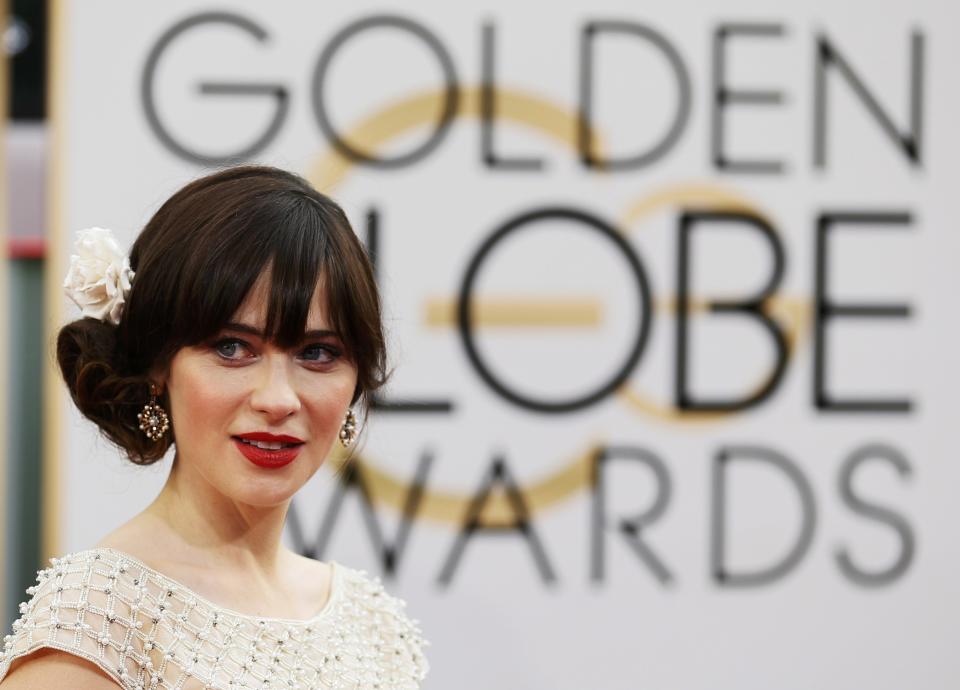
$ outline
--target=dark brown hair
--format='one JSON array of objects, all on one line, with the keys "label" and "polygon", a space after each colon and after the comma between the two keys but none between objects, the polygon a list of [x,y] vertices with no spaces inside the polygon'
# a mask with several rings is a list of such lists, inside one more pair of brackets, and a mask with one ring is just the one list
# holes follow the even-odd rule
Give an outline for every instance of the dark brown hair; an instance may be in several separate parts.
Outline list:
[{"label": "dark brown hair", "polygon": [[134,279],[118,326],[88,317],[71,322],[58,332],[57,355],[62,374],[77,408],[136,464],[150,464],[161,458],[175,439],[173,429],[158,442],[150,441],[139,428],[137,414],[150,398],[150,375],[165,371],[178,349],[203,342],[214,336],[232,317],[261,273],[269,267],[271,283],[265,337],[281,347],[292,347],[301,341],[317,284],[322,278],[327,300],[327,315],[359,373],[352,402],[368,398],[386,379],[381,305],[370,261],[341,208],[296,174],[270,167],[239,165],[190,182],[162,205],[137,237],[129,256]]}]

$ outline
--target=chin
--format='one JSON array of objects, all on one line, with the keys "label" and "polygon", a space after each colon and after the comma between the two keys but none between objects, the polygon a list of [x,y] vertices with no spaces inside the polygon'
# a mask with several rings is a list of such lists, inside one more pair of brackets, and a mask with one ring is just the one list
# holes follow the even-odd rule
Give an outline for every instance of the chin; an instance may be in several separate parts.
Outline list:
[{"label": "chin", "polygon": [[296,494],[296,489],[290,490],[283,490],[279,489],[275,491],[264,490],[251,492],[246,491],[235,497],[237,501],[252,506],[265,508],[269,508],[281,506],[289,501]]},{"label": "chin", "polygon": [[298,474],[294,476],[288,475],[284,476],[267,474],[267,476],[260,475],[252,479],[248,476],[239,476],[231,480],[223,486],[223,492],[235,500],[252,506],[269,507],[280,505],[290,500],[302,487],[306,480]]}]

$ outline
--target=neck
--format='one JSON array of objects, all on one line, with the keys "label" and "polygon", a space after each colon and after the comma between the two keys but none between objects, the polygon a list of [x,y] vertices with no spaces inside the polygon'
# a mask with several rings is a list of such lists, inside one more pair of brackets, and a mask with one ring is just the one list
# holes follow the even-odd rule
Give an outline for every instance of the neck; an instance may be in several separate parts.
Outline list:
[{"label": "neck", "polygon": [[183,462],[174,462],[168,480],[158,496],[144,511],[143,517],[151,521],[165,552],[174,555],[185,564],[205,568],[216,566],[226,567],[250,574],[258,574],[268,581],[278,581],[287,550],[282,546],[281,538],[289,502],[274,506],[256,506],[240,503],[223,495],[201,477],[186,477]]}]

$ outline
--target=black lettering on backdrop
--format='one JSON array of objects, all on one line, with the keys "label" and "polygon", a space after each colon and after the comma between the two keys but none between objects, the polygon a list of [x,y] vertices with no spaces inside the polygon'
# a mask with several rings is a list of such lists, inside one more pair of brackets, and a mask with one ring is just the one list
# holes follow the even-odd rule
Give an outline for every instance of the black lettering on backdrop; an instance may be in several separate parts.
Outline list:
[{"label": "black lettering on backdrop", "polygon": [[[469,262],[459,291],[458,308],[458,325],[461,338],[468,360],[483,381],[502,398],[522,408],[543,413],[566,413],[586,408],[604,398],[615,390],[630,376],[640,359],[649,335],[652,318],[650,290],[646,272],[639,257],[616,229],[597,217],[576,209],[557,207],[548,207],[526,212],[509,220],[487,237]],[[521,230],[538,221],[551,219],[570,220],[581,224],[584,228],[595,231],[610,241],[625,258],[633,276],[641,310],[637,333],[630,352],[612,376],[595,389],[577,398],[555,401],[535,398],[521,394],[496,377],[481,357],[474,338],[472,297],[479,270],[493,249],[512,233]]]},{"label": "black lettering on backdrop", "polygon": [[[370,407],[380,412],[446,413],[450,413],[453,408],[453,402],[449,400],[412,400],[408,399],[390,400],[385,400],[380,392],[374,392],[370,401]],[[367,214],[366,237],[365,244],[371,263],[375,279],[379,280],[380,242],[380,215],[378,209],[372,207]]]},{"label": "black lettering on backdrop", "polygon": [[785,168],[781,161],[761,160],[731,160],[727,155],[725,145],[724,111],[727,106],[734,104],[753,105],[781,105],[783,98],[780,91],[766,90],[734,90],[728,87],[725,81],[726,73],[726,42],[734,36],[771,37],[780,37],[785,33],[781,24],[721,24],[714,33],[713,50],[713,106],[711,114],[712,148],[713,163],[718,170],[742,173],[781,174]]},{"label": "black lettering on backdrop", "polygon": [[633,518],[621,518],[615,527],[625,538],[626,542],[649,568],[661,584],[668,585],[673,582],[674,576],[663,562],[643,540],[642,531],[657,521],[665,511],[671,496],[671,480],[665,464],[656,454],[642,448],[630,447],[605,447],[598,449],[591,466],[592,499],[591,510],[591,579],[595,582],[603,582],[605,570],[605,531],[610,529],[606,508],[605,472],[612,460],[627,460],[641,462],[655,475],[657,487],[652,505]]},{"label": "black lettering on backdrop", "polygon": [[826,389],[826,380],[828,365],[826,345],[826,320],[840,317],[853,318],[909,318],[911,311],[907,304],[838,304],[832,301],[828,293],[828,266],[827,245],[828,233],[841,224],[862,230],[871,225],[871,229],[891,228],[908,225],[912,222],[910,213],[905,212],[831,212],[820,214],[817,223],[814,309],[814,404],[817,410],[847,412],[880,412],[909,413],[913,403],[907,399],[880,399],[856,398],[836,399]]},{"label": "black lettering on backdrop", "polygon": [[399,567],[400,559],[409,537],[415,517],[418,511],[429,473],[434,460],[432,453],[428,451],[421,456],[413,481],[408,486],[401,518],[393,544],[387,542],[371,498],[368,484],[358,463],[351,461],[338,479],[334,492],[326,508],[314,546],[308,546],[293,500],[288,513],[287,523],[296,552],[311,558],[322,558],[326,549],[339,515],[345,495],[349,491],[356,490],[361,500],[360,504],[364,521],[374,549],[381,562],[382,569],[387,577],[395,576]]},{"label": "black lettering on backdrop", "polygon": [[528,170],[539,171],[543,169],[543,161],[536,158],[507,158],[497,154],[494,148],[495,124],[497,120],[496,105],[496,82],[495,73],[496,37],[494,24],[484,24],[482,28],[482,71],[480,97],[481,113],[481,144],[482,160],[487,167],[508,170]]},{"label": "black lettering on backdrop", "polygon": [[[487,477],[476,494],[472,498],[467,510],[462,528],[437,580],[438,584],[445,586],[450,584],[468,539],[480,532],[490,535],[508,535],[516,532],[525,538],[533,555],[542,580],[550,585],[556,580],[556,576],[530,520],[530,514],[520,489],[508,468],[503,458],[495,458]],[[483,526],[480,522],[481,515],[497,484],[502,485],[508,502],[513,512],[513,520],[510,524],[502,526]]]},{"label": "black lettering on backdrop", "polygon": [[[672,44],[660,33],[646,25],[619,21],[599,21],[586,24],[581,33],[580,52],[580,116],[578,120],[578,150],[583,164],[588,168],[599,168],[605,170],[627,170],[640,168],[656,161],[665,155],[679,139],[690,115],[691,91],[690,78],[682,57]],[[603,33],[610,34],[624,34],[639,37],[663,54],[673,74],[677,92],[677,106],[669,129],[658,142],[647,150],[630,156],[601,158],[594,148],[595,143],[591,134],[594,128],[593,115],[593,99],[594,55],[595,43]]]},{"label": "black lettering on backdrop", "polygon": [[834,67],[852,89],[884,131],[915,167],[920,167],[922,160],[924,57],[924,35],[915,30],[911,35],[910,46],[910,65],[909,126],[907,133],[901,132],[857,75],[847,61],[824,35],[817,35],[817,50],[814,72],[813,133],[814,149],[814,167],[821,168],[826,167],[826,151],[828,95],[826,77],[828,67]]},{"label": "black lettering on backdrop", "polygon": [[[676,326],[677,340],[674,396],[676,407],[681,410],[722,411],[743,410],[757,405],[771,395],[781,381],[787,365],[787,349],[785,337],[779,325],[762,311],[764,302],[773,295],[782,278],[785,264],[785,253],[782,244],[773,228],[763,218],[738,211],[684,211],[680,217],[677,258],[677,311]],[[773,257],[773,266],[768,284],[755,295],[742,301],[715,301],[709,303],[709,311],[721,314],[737,314],[755,319],[771,336],[776,352],[774,369],[766,384],[754,393],[738,399],[695,399],[689,387],[688,362],[689,339],[688,332],[692,263],[690,247],[693,230],[697,225],[705,223],[739,224],[758,229],[770,245]]]},{"label": "black lettering on backdrop", "polygon": [[[710,552],[711,578],[722,587],[760,587],[781,580],[798,566],[808,552],[816,530],[817,512],[812,487],[797,465],[774,449],[758,446],[727,446],[719,448],[711,467]],[[591,459],[590,476],[591,505],[589,530],[592,582],[601,584],[605,578],[606,538],[609,532],[620,531],[628,545],[650,569],[662,586],[674,585],[675,576],[644,539],[644,533],[662,517],[672,498],[672,481],[666,464],[654,453],[638,446],[599,447]],[[802,518],[792,548],[775,563],[751,572],[732,572],[728,564],[729,502],[728,480],[734,475],[732,465],[736,460],[761,463],[785,477],[798,494]],[[367,531],[386,577],[395,577],[426,487],[433,456],[428,450],[422,456],[405,497],[394,543],[387,543],[374,508],[367,481],[360,465],[347,466],[339,475],[333,498],[327,504],[314,545],[307,545],[297,503],[292,502],[287,523],[296,551],[316,559],[323,555],[342,510],[343,499],[348,491],[357,491]],[[885,586],[903,577],[916,555],[915,531],[903,514],[864,498],[854,487],[854,477],[869,460],[891,465],[906,480],[914,473],[905,456],[892,446],[874,443],[859,447],[844,460],[836,481],[842,503],[860,517],[888,526],[898,535],[901,548],[890,566],[871,571],[857,565],[846,546],[836,548],[833,557],[845,579],[856,585],[867,587]],[[437,581],[442,587],[450,584],[469,538],[478,532],[493,535],[508,535],[519,532],[527,541],[544,582],[552,583],[556,578],[535,530],[523,491],[517,484],[503,459],[497,457],[465,512],[464,523]],[[612,461],[638,462],[651,472],[656,483],[651,504],[633,517],[617,519],[608,514],[607,497]],[[512,516],[508,520],[496,525],[481,525],[481,516],[497,488],[502,488]]]},{"label": "black lettering on backdrop", "polygon": [[[713,577],[719,585],[729,587],[751,587],[771,584],[787,575],[803,558],[812,542],[816,524],[816,508],[813,490],[799,468],[785,456],[771,449],[757,446],[728,446],[720,449],[715,457],[712,475],[712,507],[710,557]],[[751,572],[731,573],[726,564],[726,483],[728,469],[734,461],[751,461],[765,463],[780,470],[795,488],[800,499],[803,518],[796,540],[790,551],[777,562],[766,568]]]},{"label": "black lettering on backdrop", "polygon": [[198,26],[208,24],[234,26],[263,44],[267,39],[267,33],[261,26],[241,15],[222,12],[212,12],[193,15],[178,22],[165,31],[149,51],[141,77],[141,100],[149,127],[164,146],[173,154],[191,163],[207,166],[220,166],[233,164],[254,157],[271,143],[284,123],[289,107],[288,91],[282,84],[253,82],[235,83],[201,83],[200,90],[201,94],[238,96],[267,96],[276,100],[276,109],[268,126],[251,144],[232,153],[217,155],[195,150],[178,141],[161,121],[154,96],[154,82],[159,61],[173,41],[186,32]]},{"label": "black lettering on backdrop", "polygon": [[844,576],[853,583],[865,586],[881,586],[890,584],[903,576],[912,561],[915,550],[915,540],[912,528],[903,516],[892,510],[863,499],[855,493],[853,486],[853,476],[860,467],[870,460],[885,461],[893,466],[902,478],[909,478],[913,471],[906,458],[895,448],[881,444],[871,444],[859,448],[844,461],[839,474],[838,487],[842,501],[857,514],[889,526],[896,532],[901,544],[900,554],[889,568],[873,572],[862,569],[854,563],[847,549],[837,548],[835,558]]},{"label": "black lettering on backdrop", "polygon": [[[424,26],[412,20],[397,15],[374,15],[351,23],[336,33],[325,46],[318,59],[312,78],[312,100],[314,112],[319,126],[329,141],[340,154],[357,163],[384,169],[396,169],[411,165],[424,158],[441,143],[450,126],[459,106],[459,86],[453,60],[440,40]],[[360,150],[345,140],[335,128],[328,115],[324,87],[332,59],[338,50],[349,40],[359,33],[376,28],[389,28],[401,30],[418,38],[434,55],[442,71],[445,84],[443,109],[430,137],[424,142],[409,152],[389,158],[383,158]]]}]

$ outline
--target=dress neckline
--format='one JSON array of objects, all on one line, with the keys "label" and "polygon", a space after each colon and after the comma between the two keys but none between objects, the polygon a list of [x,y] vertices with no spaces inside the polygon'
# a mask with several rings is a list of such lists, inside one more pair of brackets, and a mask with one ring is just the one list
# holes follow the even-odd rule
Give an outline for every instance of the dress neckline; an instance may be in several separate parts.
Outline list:
[{"label": "dress neckline", "polygon": [[343,588],[342,579],[342,566],[334,560],[329,561],[331,572],[331,581],[329,593],[326,601],[319,611],[307,619],[297,619],[279,618],[242,613],[219,605],[202,596],[193,589],[178,581],[147,565],[143,561],[124,551],[111,547],[97,547],[74,553],[73,556],[103,552],[109,552],[143,569],[159,580],[187,592],[199,602],[222,614],[254,622],[261,621],[294,626],[302,626],[314,623],[328,615],[333,608]]}]

